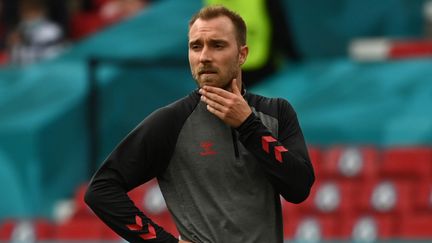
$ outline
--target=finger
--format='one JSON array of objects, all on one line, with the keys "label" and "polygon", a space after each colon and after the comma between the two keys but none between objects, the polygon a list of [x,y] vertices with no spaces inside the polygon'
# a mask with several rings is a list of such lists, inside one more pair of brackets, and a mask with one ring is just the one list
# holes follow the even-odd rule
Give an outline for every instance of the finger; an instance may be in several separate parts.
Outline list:
[{"label": "finger", "polygon": [[220,111],[209,105],[207,105],[207,110],[211,113],[217,116],[218,118],[223,119],[223,113]]},{"label": "finger", "polygon": [[219,111],[222,112],[226,111],[226,107],[223,105],[215,101],[204,96],[201,96],[201,100],[206,103],[206,104],[214,109]]},{"label": "finger", "polygon": [[229,104],[228,99],[225,98],[217,94],[209,92],[203,92],[202,97],[207,98],[205,99],[211,100],[220,104],[223,106],[225,106]]},{"label": "finger", "polygon": [[234,94],[239,95],[241,95],[241,93],[238,86],[237,81],[237,79],[233,79],[231,83],[232,90]]},{"label": "finger", "polygon": [[206,91],[212,93],[217,94],[223,97],[224,98],[230,98],[232,97],[232,93],[221,88],[210,86],[205,86],[203,87],[204,91]]}]

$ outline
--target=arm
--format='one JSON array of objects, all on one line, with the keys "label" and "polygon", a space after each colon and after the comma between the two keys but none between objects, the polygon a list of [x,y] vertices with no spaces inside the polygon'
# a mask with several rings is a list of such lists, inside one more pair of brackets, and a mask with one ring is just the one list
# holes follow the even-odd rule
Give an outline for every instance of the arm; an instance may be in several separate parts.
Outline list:
[{"label": "arm", "polygon": [[314,172],[308,154],[304,139],[295,113],[291,106],[284,100],[278,100],[279,126],[278,140],[253,112],[237,129],[240,135],[239,138],[242,143],[262,164],[274,186],[286,200],[295,203],[299,203],[305,200],[308,196],[312,185],[314,181]]},{"label": "arm", "polygon": [[172,117],[167,117],[168,112],[165,110],[159,110],[148,117],[121,142],[117,147],[109,156],[91,180],[90,184],[85,196],[85,201],[98,217],[114,231],[125,239],[131,242],[178,242],[177,239],[153,222],[140,211],[128,197],[127,192],[139,185],[148,181],[165,170],[173,150],[176,138],[176,129],[170,124],[166,122],[173,121]]},{"label": "arm", "polygon": [[252,112],[249,106],[242,96],[234,80],[231,85],[232,93],[219,88],[205,86],[200,90],[201,100],[207,103],[207,109],[222,120],[227,124],[237,129],[240,135],[239,139],[242,143],[261,163],[268,174],[271,181],[275,187],[286,200],[295,203],[299,203],[305,200],[309,194],[312,185],[314,181],[314,174],[305,143],[296,115],[294,111],[287,101],[279,99],[278,104],[279,136],[273,135],[257,116]]}]

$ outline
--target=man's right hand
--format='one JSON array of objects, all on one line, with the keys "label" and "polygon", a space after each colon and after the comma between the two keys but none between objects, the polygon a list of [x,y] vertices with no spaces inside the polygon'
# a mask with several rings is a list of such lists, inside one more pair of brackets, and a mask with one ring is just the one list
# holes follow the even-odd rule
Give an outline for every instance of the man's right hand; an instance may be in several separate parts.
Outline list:
[{"label": "man's right hand", "polygon": [[179,240],[179,243],[192,243],[192,242],[181,240]]}]

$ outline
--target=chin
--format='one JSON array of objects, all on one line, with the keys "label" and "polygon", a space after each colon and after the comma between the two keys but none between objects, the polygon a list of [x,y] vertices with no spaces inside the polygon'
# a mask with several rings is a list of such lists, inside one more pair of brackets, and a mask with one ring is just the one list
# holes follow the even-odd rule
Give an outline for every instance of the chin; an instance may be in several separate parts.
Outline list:
[{"label": "chin", "polygon": [[200,87],[205,86],[203,85],[212,86],[218,87],[218,82],[214,80],[200,80],[199,83]]},{"label": "chin", "polygon": [[207,79],[203,80],[199,80],[199,82],[198,82],[200,87],[203,87],[204,85],[209,86],[216,87],[224,89],[229,85],[230,85],[230,82],[224,82],[220,80],[210,79]]}]

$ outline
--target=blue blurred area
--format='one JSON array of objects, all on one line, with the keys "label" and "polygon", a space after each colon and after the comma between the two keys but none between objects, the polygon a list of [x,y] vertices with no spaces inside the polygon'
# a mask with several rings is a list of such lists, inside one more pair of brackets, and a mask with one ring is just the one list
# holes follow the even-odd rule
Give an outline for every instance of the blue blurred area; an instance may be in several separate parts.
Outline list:
[{"label": "blue blurred area", "polygon": [[425,59],[405,60],[377,63],[358,63],[345,59],[323,60],[311,61],[298,65],[292,64],[287,66],[269,80],[253,88],[253,91],[264,95],[287,98],[296,109],[307,141],[311,144],[324,145],[341,144],[341,143],[362,145],[367,144],[380,146],[411,145],[432,145],[432,113],[428,111],[432,102],[432,59]]},{"label": "blue blurred area", "polygon": [[[0,188],[8,197],[0,202],[0,219],[19,216],[28,217],[51,217],[54,203],[61,198],[71,197],[78,184],[88,180],[91,173],[90,148],[90,136],[88,124],[88,100],[89,92],[88,61],[90,57],[105,58],[113,58],[120,60],[138,58],[154,64],[150,67],[117,65],[102,62],[96,71],[99,100],[99,130],[100,152],[98,159],[98,164],[128,132],[150,112],[183,96],[195,87],[187,65],[187,23],[190,16],[201,7],[200,3],[181,4],[176,1],[166,1],[156,3],[142,14],[110,28],[72,47],[69,52],[56,59],[24,67],[11,67],[0,71],[0,158],[2,181]],[[178,61],[178,65],[168,65],[158,60],[167,56]]]},{"label": "blue blurred area", "polygon": [[[109,28],[72,47],[68,52],[56,59],[21,68],[13,67],[0,70],[0,189],[6,196],[0,203],[0,219],[10,217],[31,217],[38,216],[51,217],[53,205],[58,199],[71,197],[77,185],[88,180],[91,173],[90,148],[90,134],[87,120],[89,91],[88,62],[90,57],[100,58],[101,62],[96,74],[99,110],[97,115],[99,123],[98,164],[130,130],[150,112],[183,96],[196,87],[190,75],[187,58],[187,24],[191,15],[202,6],[200,1],[183,1],[165,0],[158,1],[140,15]],[[264,95],[289,99],[297,110],[307,141],[312,144],[355,143],[385,145],[404,144],[432,144],[432,114],[427,109],[432,103],[431,60],[410,60],[371,64],[358,64],[344,57],[349,39],[360,36],[417,37],[421,35],[421,1],[392,0],[380,1],[335,0],[329,1],[309,1],[296,0],[284,2],[297,47],[306,59],[303,63],[287,63],[279,72],[251,90]],[[143,60],[152,65],[124,65],[124,60]],[[176,65],[168,64],[163,60],[177,60]],[[103,62],[106,58],[117,61]]]},{"label": "blue blurred area", "polygon": [[293,37],[299,51],[305,58],[326,58],[346,55],[349,42],[356,37],[373,37],[414,38],[421,36],[424,28],[422,12],[422,7],[425,1],[421,0],[382,0],[378,1],[372,0],[329,0],[325,1],[317,0],[291,0],[287,1],[282,1],[288,16],[288,21],[294,34]]}]

